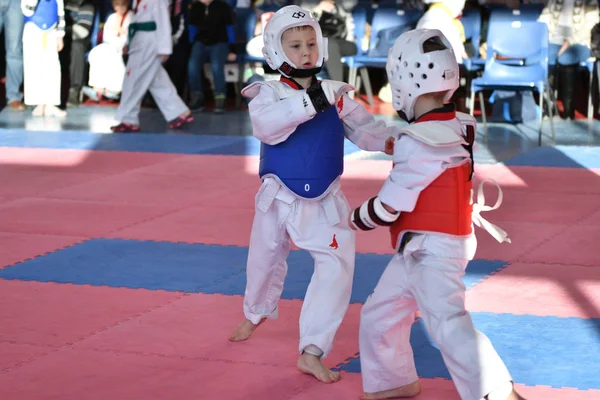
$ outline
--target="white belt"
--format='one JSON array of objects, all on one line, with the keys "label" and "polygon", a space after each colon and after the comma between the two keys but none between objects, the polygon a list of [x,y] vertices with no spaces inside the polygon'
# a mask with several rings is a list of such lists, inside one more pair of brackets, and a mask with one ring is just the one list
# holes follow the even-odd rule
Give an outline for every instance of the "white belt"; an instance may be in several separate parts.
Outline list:
[{"label": "white belt", "polygon": [[[506,232],[502,229],[488,221],[479,214],[482,212],[490,211],[498,209],[502,202],[503,198],[503,193],[498,183],[494,180],[490,179],[486,179],[479,184],[477,195],[477,202],[473,204],[472,220],[475,225],[484,229],[494,237],[499,243],[505,242],[512,243]],[[498,189],[498,198],[494,206],[492,207],[485,205],[485,198],[483,186],[486,181],[488,181],[496,185]]]},{"label": "white belt", "polygon": [[[262,190],[258,197],[258,201],[257,208],[266,213],[276,198],[288,204],[291,204],[300,198],[295,195],[289,190],[280,190],[282,186],[275,178],[268,178],[264,181]],[[340,181],[332,183],[328,193],[319,201],[323,208],[327,219],[330,225],[337,225],[341,220],[335,200],[335,196],[341,188]]]}]

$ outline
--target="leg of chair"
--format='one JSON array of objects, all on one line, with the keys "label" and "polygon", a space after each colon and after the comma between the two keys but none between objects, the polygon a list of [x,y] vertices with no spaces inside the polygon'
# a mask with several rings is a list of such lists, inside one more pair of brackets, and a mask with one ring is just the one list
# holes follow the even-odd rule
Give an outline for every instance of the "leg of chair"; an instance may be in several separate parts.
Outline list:
[{"label": "leg of chair", "polygon": [[[349,70],[348,83],[356,87],[357,83],[356,81],[357,79],[357,68],[353,67],[349,67]],[[354,96],[359,94],[358,91],[358,87],[357,90],[350,93],[350,97],[354,99]]]},{"label": "leg of chair", "polygon": [[355,80],[356,82],[354,86],[355,86],[355,92],[359,95],[362,88],[362,80],[360,76],[357,76]]},{"label": "leg of chair", "polygon": [[[553,121],[553,115],[554,105],[552,101],[551,96],[552,89],[546,86],[545,91],[545,95],[549,112],[549,119],[551,127],[551,131],[553,142],[555,139],[555,131]],[[541,146],[541,141],[540,144]]]},{"label": "leg of chair", "polygon": [[374,106],[374,99],[369,77],[367,67],[364,67],[360,68],[360,73],[362,80],[363,85],[364,83],[365,90],[367,94],[368,102],[370,106]]},{"label": "leg of chair", "polygon": [[587,113],[588,121],[592,120],[594,116],[594,111],[592,95],[593,85],[593,66],[592,68],[589,72],[589,82],[588,103],[588,109]]},{"label": "leg of chair", "polygon": [[543,131],[542,133],[543,127],[543,108],[544,92],[540,92],[539,95],[539,104],[538,133],[538,145],[541,146],[542,144],[542,137]]},{"label": "leg of chair", "polygon": [[477,91],[471,91],[470,94],[469,104],[468,106],[470,111],[470,115],[473,116],[474,116],[474,110],[475,96],[475,92]]},{"label": "leg of chair", "polygon": [[486,118],[485,101],[483,91],[479,91],[479,98],[482,117],[482,121],[484,126],[484,141],[488,142],[487,141],[488,137],[487,116]]}]

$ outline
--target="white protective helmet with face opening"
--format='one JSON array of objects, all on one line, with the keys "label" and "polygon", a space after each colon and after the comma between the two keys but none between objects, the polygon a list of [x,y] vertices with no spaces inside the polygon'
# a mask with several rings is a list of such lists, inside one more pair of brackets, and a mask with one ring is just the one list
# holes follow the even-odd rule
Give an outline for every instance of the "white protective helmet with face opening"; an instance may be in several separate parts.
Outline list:
[{"label": "white protective helmet with face opening", "polygon": [[[274,14],[266,25],[263,34],[264,46],[262,50],[266,61],[270,68],[278,71],[287,77],[309,77],[319,73],[323,65],[327,60],[328,56],[327,47],[327,38],[323,37],[321,29],[318,22],[310,12],[295,5],[290,5],[280,9]],[[284,51],[282,44],[282,36],[285,31],[291,28],[300,26],[311,26],[315,31],[318,50],[318,58],[315,68],[307,69],[300,69],[289,60]]]},{"label": "white protective helmet with face opening", "polygon": [[414,118],[414,105],[417,98],[425,93],[446,92],[443,99],[444,103],[448,102],[459,85],[459,69],[455,55],[449,42],[443,34],[438,29],[416,29],[404,33],[398,37],[389,53],[386,68],[388,78],[391,86],[393,99],[392,103],[394,108],[402,118],[411,122]]}]

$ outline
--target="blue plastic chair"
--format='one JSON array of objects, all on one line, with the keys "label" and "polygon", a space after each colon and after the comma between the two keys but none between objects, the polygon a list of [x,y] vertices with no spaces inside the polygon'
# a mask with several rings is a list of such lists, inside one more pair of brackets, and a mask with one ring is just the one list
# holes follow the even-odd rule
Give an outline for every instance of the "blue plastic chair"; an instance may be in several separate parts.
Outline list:
[{"label": "blue plastic chair", "polygon": [[504,7],[493,8],[490,13],[489,22],[489,27],[496,23],[511,23],[516,21],[525,22],[536,22],[540,16],[544,6],[540,4],[533,4],[531,5],[522,5],[517,9],[504,8]]},{"label": "blue plastic chair", "polygon": [[[548,81],[548,28],[546,24],[539,22],[517,22],[510,23],[496,23],[490,26],[487,42],[488,46],[486,62],[483,76],[475,79],[471,82],[470,111],[473,116],[475,95],[479,92],[479,97],[484,127],[484,136],[487,140],[487,126],[483,90],[537,91],[539,95],[539,136],[538,140],[540,145],[542,140],[543,102],[546,98],[548,108],[553,140],[555,136],[552,115],[553,106]],[[497,55],[512,59],[508,62],[497,59]]]},{"label": "blue plastic chair", "polygon": [[469,90],[471,78],[474,73],[483,69],[485,62],[480,56],[479,52],[481,37],[481,24],[482,26],[481,15],[479,9],[472,9],[464,12],[461,17],[461,22],[464,28],[466,40],[470,40],[476,52],[476,55],[465,60],[463,60],[463,65],[466,71],[466,89]]},{"label": "blue plastic chair", "polygon": [[[365,91],[367,92],[368,102],[371,106],[374,105],[374,101],[368,73],[367,67],[384,68],[387,61],[387,55],[396,38],[402,33],[415,27],[423,12],[416,10],[399,10],[395,8],[389,8],[383,7],[375,9],[371,26],[371,35],[369,43],[369,48],[366,52],[360,52],[354,56],[343,57],[342,60],[349,68],[349,75],[348,82],[356,87],[359,85],[358,80],[358,74],[360,72],[361,82],[365,84]],[[388,32],[393,32],[392,40],[385,41],[383,36],[384,30],[393,30]]]}]

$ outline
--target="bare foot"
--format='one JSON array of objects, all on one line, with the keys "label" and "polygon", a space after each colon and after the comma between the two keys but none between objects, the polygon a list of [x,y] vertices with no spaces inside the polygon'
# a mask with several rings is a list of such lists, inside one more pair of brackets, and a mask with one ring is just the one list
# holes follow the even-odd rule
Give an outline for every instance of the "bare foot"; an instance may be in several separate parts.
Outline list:
[{"label": "bare foot", "polygon": [[301,354],[298,360],[297,365],[298,370],[308,375],[312,375],[320,381],[326,383],[331,383],[336,382],[340,380],[340,373],[329,370],[323,363],[320,357],[305,352]]},{"label": "bare foot", "polygon": [[257,325],[253,324],[250,320],[246,319],[240,323],[234,332],[229,338],[230,341],[235,342],[247,340],[258,326],[262,324],[266,320],[263,318]]},{"label": "bare foot", "polygon": [[363,400],[384,399],[405,398],[409,398],[414,397],[421,393],[421,385],[419,380],[401,387],[393,389],[372,393],[362,393],[364,394],[359,398]]}]

